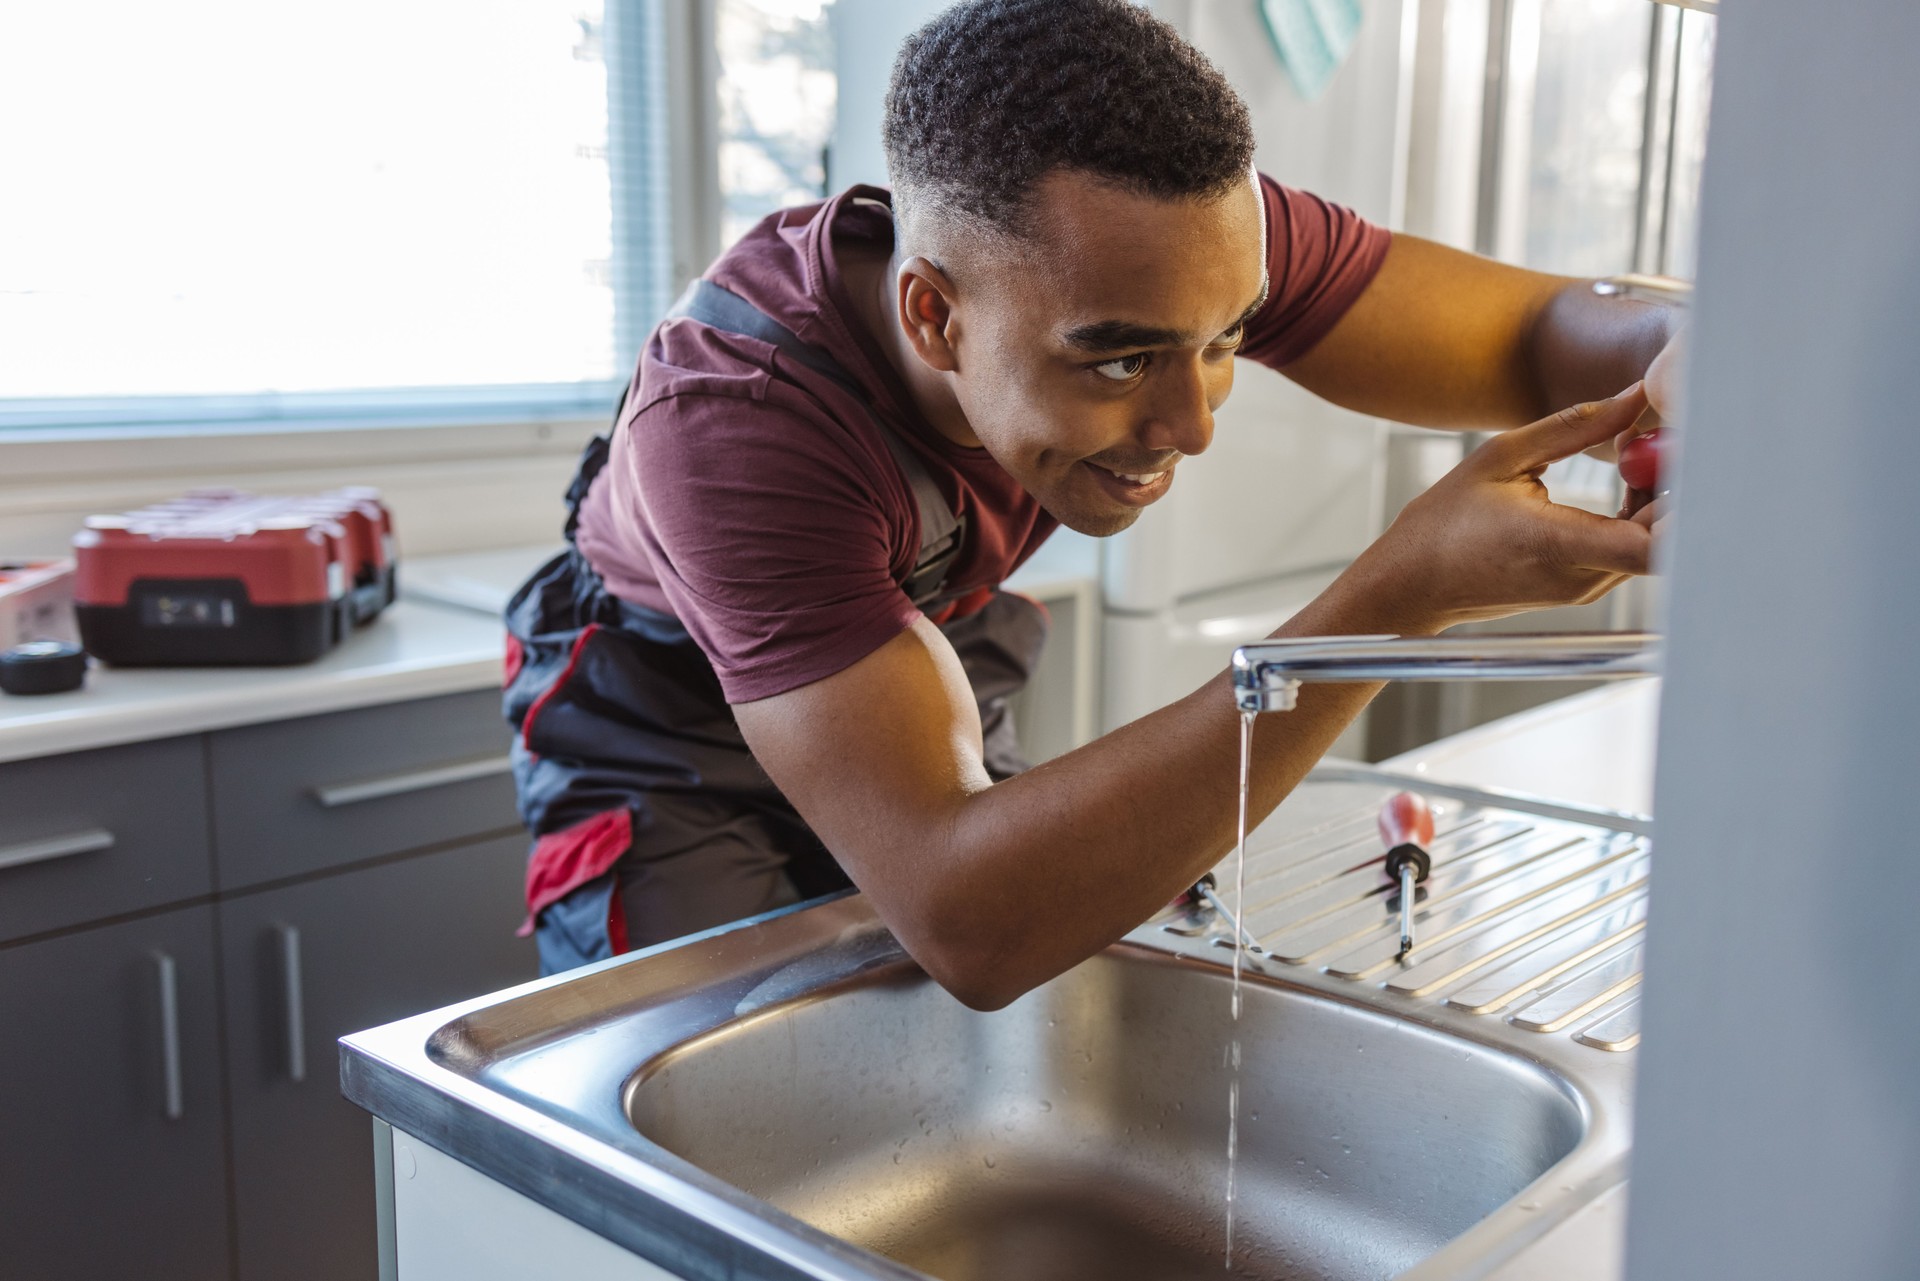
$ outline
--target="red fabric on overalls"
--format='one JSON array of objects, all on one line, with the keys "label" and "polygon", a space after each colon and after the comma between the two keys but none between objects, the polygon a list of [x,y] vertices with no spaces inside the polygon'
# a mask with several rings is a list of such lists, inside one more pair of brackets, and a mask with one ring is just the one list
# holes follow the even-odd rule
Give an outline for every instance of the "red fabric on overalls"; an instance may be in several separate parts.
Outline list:
[{"label": "red fabric on overalls", "polygon": [[[517,933],[524,938],[532,934],[540,910],[609,871],[632,844],[632,819],[630,810],[623,807],[600,813],[570,827],[538,838],[529,861],[525,891],[530,914]],[[616,954],[625,950],[625,923],[615,894],[610,909],[609,932]]]},{"label": "red fabric on overalls", "polygon": [[588,643],[601,626],[597,623],[590,623],[580,631],[573,641],[567,663],[557,677],[528,709],[521,728],[521,745],[529,752],[533,752],[532,735],[536,719],[540,713],[566,686],[579,664]]},{"label": "red fabric on overalls", "polygon": [[937,626],[978,613],[993,596],[995,589],[991,587],[981,587],[928,615],[931,621]]},{"label": "red fabric on overalls", "polygon": [[524,647],[518,638],[509,632],[506,636],[503,670],[503,686],[511,685],[524,666],[525,654]]}]

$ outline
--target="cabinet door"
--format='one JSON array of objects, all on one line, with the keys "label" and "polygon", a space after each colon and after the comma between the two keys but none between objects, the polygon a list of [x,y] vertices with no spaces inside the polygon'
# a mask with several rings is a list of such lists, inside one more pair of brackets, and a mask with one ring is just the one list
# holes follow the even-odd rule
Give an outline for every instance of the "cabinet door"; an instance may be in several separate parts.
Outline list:
[{"label": "cabinet door", "polygon": [[517,834],[229,899],[219,907],[229,1015],[229,1056],[239,1274],[248,1281],[373,1281],[377,1265],[371,1128],[368,1115],[340,1097],[337,1037],[531,979],[538,973],[532,942],[513,936],[520,919],[526,838]]},{"label": "cabinet door", "polygon": [[0,1056],[0,1273],[40,1281],[126,1277],[195,1281],[230,1277],[225,1144],[212,909],[202,905],[0,950],[0,1024],[7,1048]]}]

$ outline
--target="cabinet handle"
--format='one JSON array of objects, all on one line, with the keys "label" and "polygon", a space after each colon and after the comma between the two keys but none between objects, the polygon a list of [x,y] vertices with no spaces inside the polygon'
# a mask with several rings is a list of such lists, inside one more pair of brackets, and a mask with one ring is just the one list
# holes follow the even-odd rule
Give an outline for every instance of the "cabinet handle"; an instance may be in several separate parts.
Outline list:
[{"label": "cabinet handle", "polygon": [[290,1080],[296,1083],[304,1083],[306,1076],[306,1062],[300,932],[297,927],[282,923],[274,927],[279,940],[286,1025],[287,1072]]},{"label": "cabinet handle", "polygon": [[508,773],[512,767],[511,756],[504,755],[457,763],[357,782],[314,788],[314,795],[322,807],[334,808],[426,790],[442,786]]},{"label": "cabinet handle", "polygon": [[184,1098],[179,1020],[177,967],[174,959],[164,951],[156,950],[151,954],[156,964],[159,993],[163,1079],[164,1115],[169,1120],[181,1120],[184,1114]]},{"label": "cabinet handle", "polygon": [[87,853],[111,849],[115,844],[115,836],[105,829],[89,829],[64,835],[0,847],[0,869],[22,866]]}]

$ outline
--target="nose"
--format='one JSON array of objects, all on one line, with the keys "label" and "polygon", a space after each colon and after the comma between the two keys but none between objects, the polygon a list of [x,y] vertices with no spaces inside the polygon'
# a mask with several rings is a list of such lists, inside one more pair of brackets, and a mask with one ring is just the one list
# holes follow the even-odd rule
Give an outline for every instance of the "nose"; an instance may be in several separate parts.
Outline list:
[{"label": "nose", "polygon": [[1141,445],[1155,451],[1173,450],[1190,457],[1206,451],[1213,436],[1213,412],[1225,399],[1232,380],[1232,360],[1213,362],[1196,358],[1176,361],[1161,380],[1140,433]]}]

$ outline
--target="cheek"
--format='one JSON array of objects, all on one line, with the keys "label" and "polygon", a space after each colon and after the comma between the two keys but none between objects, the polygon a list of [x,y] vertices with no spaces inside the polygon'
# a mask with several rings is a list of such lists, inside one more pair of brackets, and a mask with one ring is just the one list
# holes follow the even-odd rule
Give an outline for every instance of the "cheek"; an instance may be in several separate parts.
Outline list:
[{"label": "cheek", "polygon": [[1233,385],[1236,360],[1230,357],[1219,362],[1216,368],[1209,369],[1206,384],[1208,404],[1210,411],[1218,411],[1228,398]]}]

